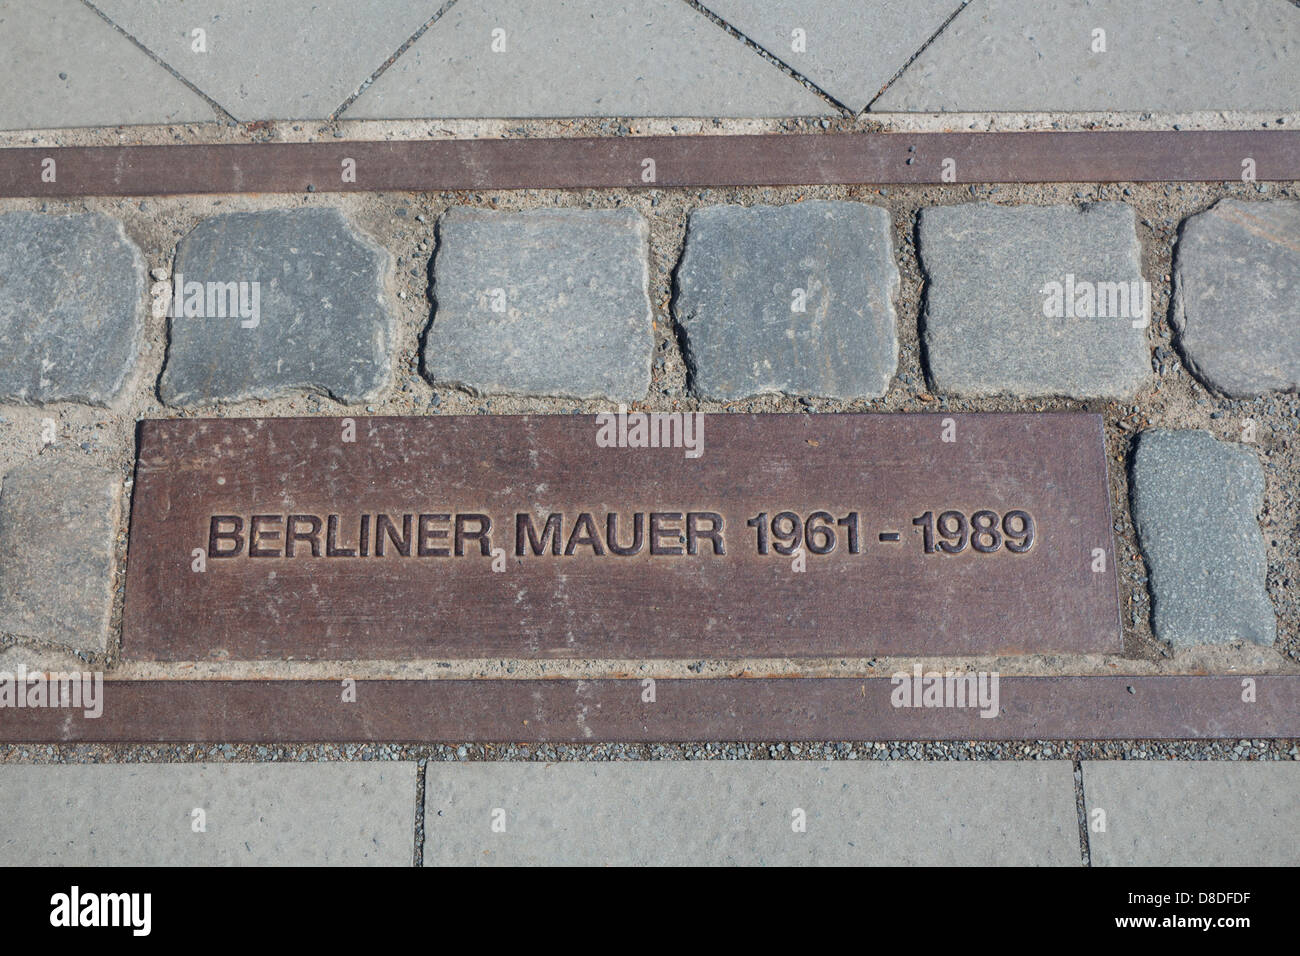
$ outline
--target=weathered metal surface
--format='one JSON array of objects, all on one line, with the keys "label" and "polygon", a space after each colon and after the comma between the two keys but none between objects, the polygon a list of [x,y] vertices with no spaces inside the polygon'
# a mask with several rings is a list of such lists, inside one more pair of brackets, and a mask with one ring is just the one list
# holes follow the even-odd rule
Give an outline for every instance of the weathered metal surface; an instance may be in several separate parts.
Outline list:
[{"label": "weathered metal surface", "polygon": [[175,661],[205,659],[720,658],[1119,652],[1120,634],[1101,417],[1093,414],[701,415],[648,421],[669,447],[628,447],[639,433],[637,417],[547,416],[146,421],[141,423],[131,525],[123,640],[125,658]]},{"label": "weathered metal surface", "polygon": [[1300,180],[1300,130],[1262,131],[1139,131],[783,134],[357,142],[23,148],[0,149],[0,196],[32,197],[206,193],[560,188],[856,184],[1062,182],[1239,181],[1248,157],[1259,181]]},{"label": "weathered metal surface", "polygon": [[984,718],[977,707],[896,707],[898,685],[890,679],[664,679],[654,682],[652,703],[643,680],[420,680],[358,681],[355,702],[343,702],[338,681],[107,681],[103,686],[102,715],[87,719],[79,709],[51,708],[0,709],[0,742],[554,742],[558,743],[732,741],[1197,739],[1300,737],[1300,676],[1255,676],[1256,700],[1242,702],[1243,675],[1226,676],[1164,676],[1002,677],[998,685],[998,716]]}]

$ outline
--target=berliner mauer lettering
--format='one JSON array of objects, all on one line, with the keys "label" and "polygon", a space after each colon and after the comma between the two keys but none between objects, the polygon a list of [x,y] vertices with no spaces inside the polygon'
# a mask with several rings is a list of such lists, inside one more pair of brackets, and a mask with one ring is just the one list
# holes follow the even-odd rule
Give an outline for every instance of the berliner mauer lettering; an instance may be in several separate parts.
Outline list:
[{"label": "berliner mauer lettering", "polygon": [[172,660],[785,657],[1116,652],[1120,635],[1101,421],[1095,414],[698,415],[692,456],[678,448],[606,441],[607,416],[551,416],[145,421],[140,427],[123,638],[124,653],[136,659]]}]

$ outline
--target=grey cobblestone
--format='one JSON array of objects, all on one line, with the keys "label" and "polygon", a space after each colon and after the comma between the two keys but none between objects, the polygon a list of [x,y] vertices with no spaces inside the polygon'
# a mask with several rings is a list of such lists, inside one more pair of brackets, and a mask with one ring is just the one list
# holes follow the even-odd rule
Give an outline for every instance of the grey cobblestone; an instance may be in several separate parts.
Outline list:
[{"label": "grey cobblestone", "polygon": [[697,210],[690,215],[684,255],[676,274],[675,316],[684,333],[692,389],[702,397],[732,400],[769,392],[836,398],[881,397],[897,368],[898,348],[894,302],[900,282],[893,255],[890,218],[887,210],[859,203],[811,201],[778,207],[715,206]]},{"label": "grey cobblestone", "polygon": [[145,262],[120,222],[102,214],[53,215],[20,211],[0,215],[0,403],[40,404],[65,401],[105,405],[119,393],[135,361],[139,349],[145,302]]},{"label": "grey cobblestone", "polygon": [[1205,431],[1150,430],[1139,435],[1132,465],[1132,506],[1139,542],[1150,569],[1153,626],[1156,637],[1177,647],[1244,640],[1272,645],[1276,632],[1276,618],[1265,587],[1266,561],[1263,541],[1257,519],[1264,492],[1264,477],[1254,451],[1219,441]]},{"label": "grey cobblestone", "polygon": [[[381,388],[389,378],[392,325],[384,291],[389,253],[353,229],[337,209],[320,208],[233,213],[204,220],[179,244],[172,276],[186,315],[172,315],[167,360],[159,391],[167,404],[182,405],[272,397],[301,389],[324,391],[342,402],[361,402]],[[231,290],[239,295],[240,311],[232,308]],[[189,314],[201,302],[200,315]],[[191,299],[191,289],[202,298]]]},{"label": "grey cobblestone", "polygon": [[[1151,371],[1145,324],[1149,324],[1150,299],[1132,295],[1134,283],[1142,283],[1140,251],[1133,210],[1122,203],[1107,202],[1084,207],[999,206],[981,203],[925,208],[920,212],[919,253],[927,281],[923,325],[929,373],[936,390],[971,397],[1007,394],[1023,397],[1129,398],[1149,380]],[[1104,293],[1103,282],[1116,294],[1113,300]],[[1094,294],[1090,309],[1086,293],[1090,286]]]},{"label": "grey cobblestone", "polygon": [[114,476],[82,462],[50,455],[7,472],[0,487],[0,633],[76,649],[103,651],[106,647],[112,606],[114,547],[118,516],[119,484]]},{"label": "grey cobblestone", "polygon": [[433,382],[463,386],[479,394],[547,395],[579,398],[642,399],[648,390],[653,339],[648,284],[648,227],[642,216],[631,210],[543,210],[512,213],[453,208],[440,219],[434,283],[435,313],[424,343],[424,371]]},{"label": "grey cobblestone", "polygon": [[1196,374],[1217,391],[1236,397],[1251,397],[1270,390],[1293,390],[1300,386],[1300,202],[1279,200],[1255,202],[1225,199],[1185,222],[1175,252],[1175,300],[1171,314],[1185,359]]}]

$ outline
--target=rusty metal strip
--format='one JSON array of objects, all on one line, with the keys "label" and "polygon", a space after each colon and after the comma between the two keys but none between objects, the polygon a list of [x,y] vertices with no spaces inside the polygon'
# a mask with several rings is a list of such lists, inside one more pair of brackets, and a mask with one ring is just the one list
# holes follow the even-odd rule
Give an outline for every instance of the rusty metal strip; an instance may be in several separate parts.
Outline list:
[{"label": "rusty metal strip", "polygon": [[[1245,160],[1253,160],[1253,175],[1260,181],[1300,180],[1300,130],[1252,131],[1141,131],[767,134],[494,140],[376,141],[149,146],[0,148],[0,197],[133,196],[202,193],[422,191],[482,189],[861,184],[1241,181]],[[354,167],[354,181],[343,173]]]},{"label": "rusty metal strip", "polygon": [[[1155,676],[1003,677],[999,684],[1000,715],[985,719],[975,707],[896,707],[897,686],[890,678],[660,679],[650,702],[642,679],[557,680],[402,680],[357,682],[355,703],[343,702],[339,681],[107,681],[103,686],[103,713],[96,719],[62,708],[0,708],[0,742],[50,743],[65,742],[553,742],[560,743],[808,740],[1022,740],[1289,738],[1300,736],[1300,676]],[[1256,699],[1242,702],[1245,679],[1255,681]]]},{"label": "rusty metal strip", "polygon": [[1122,648],[1115,573],[1093,573],[1093,550],[1113,548],[1101,416],[1087,413],[952,413],[948,414],[688,415],[668,437],[676,447],[607,447],[637,423],[596,416],[464,416],[149,420],[141,423],[130,535],[122,653],[133,660],[719,658],[1118,652]]}]

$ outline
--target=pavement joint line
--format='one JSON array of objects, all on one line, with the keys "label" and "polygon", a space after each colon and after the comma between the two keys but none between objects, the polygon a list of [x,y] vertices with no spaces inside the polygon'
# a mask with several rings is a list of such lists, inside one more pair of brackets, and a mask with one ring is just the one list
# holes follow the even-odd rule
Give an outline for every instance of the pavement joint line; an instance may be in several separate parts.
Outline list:
[{"label": "pavement joint line", "polygon": [[110,26],[133,44],[143,53],[201,98],[213,109],[219,122],[230,123],[238,123],[237,118],[227,111],[215,100],[174,68],[94,5],[90,0],[81,0],[84,4]]},{"label": "pavement joint line", "polygon": [[424,859],[425,823],[425,806],[428,757],[422,757],[417,761],[416,766],[415,806],[412,865],[416,868],[422,867]]},{"label": "pavement joint line", "polygon": [[932,34],[885,83],[862,109],[860,115],[870,115],[871,108],[906,71],[912,64],[930,45],[934,43],[960,13],[970,4],[973,0],[962,0],[961,4],[946,18]]},{"label": "pavement joint line", "polygon": [[1092,866],[1088,830],[1087,813],[1082,766],[1082,758],[1077,751],[1072,754],[1073,777],[1079,833],[1079,840],[1082,866],[1089,868]]},{"label": "pavement joint line", "polygon": [[459,0],[446,0],[440,8],[418,29],[399,46],[380,66],[364,79],[357,89],[324,119],[327,124],[335,123],[343,112],[349,108],[358,97],[388,69],[441,18],[456,4]]},{"label": "pavement joint line", "polygon": [[761,57],[804,86],[811,92],[822,98],[847,117],[856,115],[854,110],[821,88],[816,83],[756,41],[749,37],[727,21],[702,5],[698,0],[683,0],[686,5],[749,47]]}]

